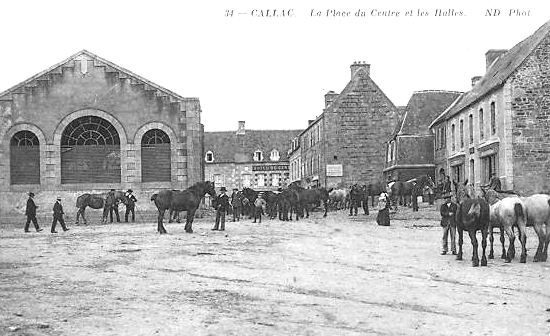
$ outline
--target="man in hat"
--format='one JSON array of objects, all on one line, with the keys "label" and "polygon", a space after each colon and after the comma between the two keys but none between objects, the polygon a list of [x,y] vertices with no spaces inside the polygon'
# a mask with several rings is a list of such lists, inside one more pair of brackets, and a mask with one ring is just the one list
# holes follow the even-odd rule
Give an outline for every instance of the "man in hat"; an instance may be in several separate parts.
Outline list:
[{"label": "man in hat", "polygon": [[259,219],[259,223],[261,223],[261,216],[267,205],[266,201],[263,198],[263,194],[259,193],[257,196],[256,200],[254,202],[254,219],[253,223],[256,223],[256,220]]},{"label": "man in hat", "polygon": [[451,242],[451,250],[453,255],[456,255],[456,225],[455,218],[457,210],[457,205],[452,201],[450,193],[447,193],[442,196],[444,196],[445,202],[441,205],[440,212],[442,217],[441,221],[441,225],[443,228],[442,246],[442,250],[441,254],[444,255],[448,252],[448,236],[450,230]]},{"label": "man in hat", "polygon": [[43,231],[42,230],[37,223],[36,214],[36,208],[38,207],[35,203],[33,199],[35,195],[33,192],[29,192],[28,196],[29,196],[26,206],[26,211],[25,213],[27,217],[27,220],[25,225],[24,232],[30,232],[29,229],[30,222],[32,221],[37,232]]},{"label": "man in hat", "polygon": [[109,207],[109,211],[110,223],[113,223],[113,210],[115,214],[117,222],[120,222],[120,218],[118,208],[119,200],[116,199],[115,193],[115,189],[111,189],[108,193],[105,201],[107,206]]},{"label": "man in hat", "polygon": [[53,219],[51,229],[51,233],[58,233],[55,230],[56,225],[58,221],[61,225],[63,229],[63,231],[67,231],[70,229],[66,227],[63,217],[64,212],[61,203],[61,197],[57,197],[57,201],[54,203],[53,210]]},{"label": "man in hat", "polygon": [[225,216],[227,211],[229,207],[229,198],[226,193],[227,189],[224,187],[220,187],[220,194],[216,197],[215,206],[217,212],[216,217],[215,226],[210,230],[214,230],[225,231]]},{"label": "man in hat", "polygon": [[136,197],[133,195],[133,191],[132,189],[128,189],[126,193],[126,201],[125,222],[128,222],[128,218],[130,211],[132,214],[132,222],[135,222],[135,204],[137,201]]},{"label": "man in hat", "polygon": [[418,204],[418,197],[421,192],[420,193],[419,187],[416,181],[412,181],[411,195],[412,209],[413,212],[417,212],[419,211]]},{"label": "man in hat", "polygon": [[501,191],[501,182],[499,178],[497,177],[495,172],[494,171],[491,175],[491,176],[489,184],[484,187],[487,187],[496,191]]}]

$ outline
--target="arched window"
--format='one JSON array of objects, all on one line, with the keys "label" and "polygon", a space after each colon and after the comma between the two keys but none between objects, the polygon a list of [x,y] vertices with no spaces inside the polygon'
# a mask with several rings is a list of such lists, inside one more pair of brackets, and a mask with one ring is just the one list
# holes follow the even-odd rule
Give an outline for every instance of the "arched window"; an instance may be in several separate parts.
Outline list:
[{"label": "arched window", "polygon": [[171,152],[170,139],[166,133],[159,129],[151,129],[144,134],[141,141],[141,156],[142,182],[171,182]]},{"label": "arched window", "polygon": [[39,141],[36,135],[29,131],[19,131],[12,136],[10,143],[10,180],[12,185],[21,184],[40,184],[40,158]]},{"label": "arched window", "polygon": [[214,156],[212,151],[207,151],[205,154],[205,162],[206,162],[210,163],[214,161]]},{"label": "arched window", "polygon": [[270,160],[273,161],[279,161],[280,157],[279,151],[277,149],[273,149],[270,154]]},{"label": "arched window", "polygon": [[254,161],[263,161],[263,155],[261,150],[256,150],[254,153]]},{"label": "arched window", "polygon": [[61,184],[74,183],[120,183],[121,174],[120,161],[120,141],[118,133],[114,126],[105,119],[95,116],[86,116],[75,119],[63,130],[61,140]]}]

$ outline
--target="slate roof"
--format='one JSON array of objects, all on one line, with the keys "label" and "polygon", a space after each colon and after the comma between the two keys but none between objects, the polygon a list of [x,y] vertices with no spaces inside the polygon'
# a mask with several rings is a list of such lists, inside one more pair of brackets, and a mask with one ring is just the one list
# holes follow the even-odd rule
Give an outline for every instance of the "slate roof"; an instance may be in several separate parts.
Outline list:
[{"label": "slate roof", "polygon": [[402,118],[396,127],[390,139],[394,139],[397,135],[430,135],[429,126],[432,121],[452,104],[462,93],[455,91],[433,90],[425,90],[423,91],[415,91],[409,100]]},{"label": "slate roof", "polygon": [[109,67],[133,79],[137,83],[147,85],[149,90],[157,90],[157,95],[167,95],[177,100],[192,100],[198,98],[185,98],[132,72],[107,60],[100,57],[84,49],[83,49],[64,60],[39,73],[24,81],[12,87],[5,91],[0,93],[0,100],[11,100],[11,94],[20,92],[25,86],[29,85],[33,86],[33,82],[42,79],[47,80],[48,74],[55,71],[64,66],[71,67],[71,62],[74,62],[80,56],[85,55],[94,60],[94,65],[96,64]]},{"label": "slate roof", "polygon": [[459,113],[465,108],[481,99],[487,94],[496,88],[504,84],[510,76],[525,60],[550,32],[550,21],[548,21],[530,36],[517,44],[507,52],[499,57],[489,68],[486,73],[471,90],[464,94],[454,107],[449,110],[444,118],[449,118]]},{"label": "slate roof", "polygon": [[303,130],[245,130],[245,135],[237,135],[235,131],[213,132],[204,132],[204,148],[205,152],[212,151],[214,158],[214,163],[249,162],[254,162],[253,157],[255,151],[261,150],[263,154],[263,162],[272,163],[278,162],[270,160],[270,154],[273,149],[278,150],[280,157],[279,161],[289,161],[288,152],[291,146],[291,141]]}]

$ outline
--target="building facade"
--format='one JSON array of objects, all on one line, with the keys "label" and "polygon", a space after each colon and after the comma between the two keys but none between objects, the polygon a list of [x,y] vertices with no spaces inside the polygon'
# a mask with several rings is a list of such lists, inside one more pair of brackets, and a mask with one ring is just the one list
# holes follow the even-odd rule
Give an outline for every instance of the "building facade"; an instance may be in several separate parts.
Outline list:
[{"label": "building facade", "polygon": [[312,186],[317,185],[328,188],[348,186],[354,183],[368,183],[382,181],[386,161],[385,152],[387,139],[395,128],[401,116],[400,111],[370,77],[370,65],[363,62],[354,62],[351,66],[351,79],[340,94],[330,91],[325,96],[325,108],[320,116],[310,122],[308,126],[300,135],[300,142],[303,172],[302,181],[305,186]]},{"label": "building facade", "polygon": [[300,148],[300,143],[298,135],[297,137],[293,138],[291,142],[290,148],[288,152],[290,173],[289,182],[290,183],[298,181],[301,181],[302,177],[301,153]]},{"label": "building facade", "polygon": [[288,151],[291,140],[301,131],[297,130],[245,130],[245,121],[239,121],[237,131],[221,132],[204,132],[204,148],[205,176],[207,180],[214,181],[216,189],[225,186],[229,192],[234,188],[240,189],[247,187],[257,190],[276,190],[289,184],[290,172]]},{"label": "building facade", "polygon": [[386,168],[384,169],[385,179],[407,181],[416,177],[427,174],[435,179],[434,146],[434,136],[429,128],[430,123],[453,103],[458,98],[461,93],[454,91],[433,90],[415,91],[404,110],[404,114],[387,144],[386,155]]},{"label": "building facade", "polygon": [[[152,193],[163,188],[185,188],[202,179],[200,105],[198,98],[184,98],[89,52],[84,50],[0,94],[0,208],[4,211],[21,208],[29,191],[36,193],[36,201],[46,212],[57,195],[63,197],[71,210],[78,194],[85,192],[103,192],[113,188],[119,190],[132,188],[140,199],[149,199]],[[142,202],[139,206],[150,207],[150,202]]]},{"label": "building facade", "polygon": [[435,135],[439,134],[440,141],[436,143],[436,157],[445,158],[438,161],[438,171],[448,171],[454,181],[462,182],[466,179],[478,189],[483,185],[487,185],[493,172],[500,178],[503,189],[512,189],[525,194],[540,192],[550,193],[550,57],[550,20],[530,36],[516,45],[511,50],[491,49],[486,54],[486,75],[472,78],[473,86],[472,90],[464,94],[446,111],[432,123],[431,127]]}]

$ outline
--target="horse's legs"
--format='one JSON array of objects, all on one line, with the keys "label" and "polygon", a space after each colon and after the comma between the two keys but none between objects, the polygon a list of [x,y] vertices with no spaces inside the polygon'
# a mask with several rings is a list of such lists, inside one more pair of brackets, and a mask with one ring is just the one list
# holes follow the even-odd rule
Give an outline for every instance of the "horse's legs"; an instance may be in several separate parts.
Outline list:
[{"label": "horse's legs", "polygon": [[471,228],[468,232],[471,240],[472,248],[472,266],[476,267],[479,266],[478,247],[478,242],[476,236],[476,230]]},{"label": "horse's legs", "polygon": [[550,221],[546,223],[546,240],[542,254],[542,260],[540,261],[547,261],[548,255],[548,248],[550,244]]},{"label": "horse's legs", "polygon": [[194,221],[194,216],[196,209],[192,209],[194,210],[188,210],[187,213],[186,220],[185,231],[188,233],[193,233],[192,227],[193,219]]},{"label": "horse's legs", "polygon": [[488,258],[490,259],[494,259],[494,255],[493,244],[494,240],[493,231],[493,227],[491,223],[490,222],[488,230],[490,246]]},{"label": "horse's legs", "polygon": [[526,245],[526,230],[525,223],[518,223],[518,226],[520,234],[519,240],[520,240],[522,247],[521,246],[522,252],[520,258],[520,263],[525,263],[526,261],[527,254]]},{"label": "horse's legs", "polygon": [[542,253],[544,248],[544,246],[546,243],[546,236],[543,229],[542,224],[538,223],[534,223],[534,228],[539,240],[539,242],[535,256],[533,261],[536,262],[542,261],[543,257]]},{"label": "horse's legs", "polygon": [[79,208],[76,215],[76,219],[75,224],[78,225],[79,223],[79,219],[82,208]]},{"label": "horse's legs", "polygon": [[165,214],[166,209],[165,209],[160,210],[159,208],[158,213],[159,211],[158,218],[158,225],[157,230],[160,234],[164,234],[167,233],[163,225],[164,212]]},{"label": "horse's legs", "polygon": [[458,253],[456,259],[457,260],[462,260],[463,251],[462,247],[463,243],[463,229],[461,226],[457,226],[458,234]]},{"label": "horse's legs", "polygon": [[486,252],[487,240],[487,231],[482,229],[481,231],[482,235],[482,251],[481,266],[487,266]]},{"label": "horse's legs", "polygon": [[323,202],[324,204],[325,211],[323,217],[327,217],[328,207],[328,200],[326,200]]},{"label": "horse's legs", "polygon": [[509,246],[506,259],[505,262],[509,263],[515,256],[515,245],[514,247],[515,235],[513,229],[511,225],[507,223],[503,223],[503,227],[507,234],[509,238]]},{"label": "horse's legs", "polygon": [[501,226],[499,230],[500,230],[500,239],[502,252],[501,255],[501,259],[506,259],[505,239],[505,235],[504,237],[505,231],[503,226]]}]

